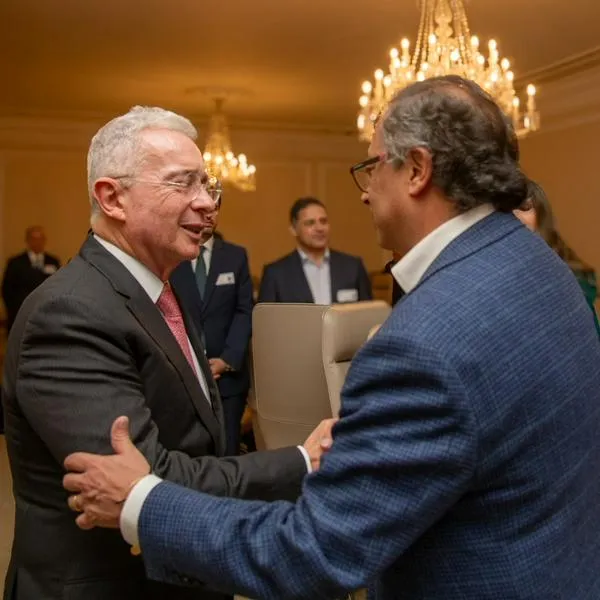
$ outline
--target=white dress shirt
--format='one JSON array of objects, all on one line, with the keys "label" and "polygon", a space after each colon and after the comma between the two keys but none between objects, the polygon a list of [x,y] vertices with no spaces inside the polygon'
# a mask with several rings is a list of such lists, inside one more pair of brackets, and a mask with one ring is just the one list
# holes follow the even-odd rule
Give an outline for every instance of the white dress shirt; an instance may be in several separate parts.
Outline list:
[{"label": "white dress shirt", "polygon": [[34,253],[33,251],[29,250],[27,253],[32,267],[42,270],[44,269],[45,261],[45,257],[44,253]]},{"label": "white dress shirt", "polygon": [[303,269],[305,275],[315,303],[321,305],[330,305],[332,301],[330,261],[330,252],[327,248],[320,265],[315,262],[302,250],[298,248],[297,251],[300,257]]},{"label": "white dress shirt", "polygon": [[392,267],[391,272],[405,294],[414,289],[433,262],[452,241],[471,227],[489,215],[495,210],[491,204],[485,204],[454,217],[437,228],[419,242],[401,259]]},{"label": "white dress shirt", "polygon": [[[142,263],[113,244],[95,235],[94,238],[127,269],[148,295],[154,304],[156,304],[164,287],[164,283]],[[194,369],[202,390],[206,397],[210,403],[210,394],[208,385],[204,374],[200,366],[194,349],[186,332],[186,337],[190,350],[193,362]]]}]

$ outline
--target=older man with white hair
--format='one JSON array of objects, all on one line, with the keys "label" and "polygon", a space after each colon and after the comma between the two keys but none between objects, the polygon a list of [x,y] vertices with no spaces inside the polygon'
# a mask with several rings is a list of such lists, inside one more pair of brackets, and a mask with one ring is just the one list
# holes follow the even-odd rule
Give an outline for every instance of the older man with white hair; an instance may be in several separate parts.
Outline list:
[{"label": "older man with white hair", "polygon": [[64,458],[75,449],[110,454],[109,430],[115,416],[128,415],[134,440],[154,472],[171,481],[217,495],[261,499],[296,498],[304,475],[319,462],[321,438],[327,435],[327,423],[307,440],[306,445],[221,460],[225,446],[221,401],[198,332],[191,323],[187,311],[168,282],[170,273],[180,262],[196,258],[207,215],[214,209],[214,191],[210,187],[193,126],[187,119],[162,109],[138,107],[106,124],[92,140],[88,157],[88,178],[92,230],[76,258],[27,298],[9,337],[3,393],[6,412],[6,435],[16,502],[15,536],[4,599],[9,600],[79,600],[222,599],[224,595],[207,589],[201,591],[146,581],[143,563],[116,531],[82,532],[73,521],[62,484]]}]

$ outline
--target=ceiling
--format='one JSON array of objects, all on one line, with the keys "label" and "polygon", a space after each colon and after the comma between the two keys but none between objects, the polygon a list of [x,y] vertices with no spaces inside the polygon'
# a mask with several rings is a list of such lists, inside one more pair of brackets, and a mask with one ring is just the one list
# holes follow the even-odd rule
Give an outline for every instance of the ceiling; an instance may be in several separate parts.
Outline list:
[{"label": "ceiling", "polygon": [[[233,125],[260,124],[325,127],[334,130],[353,128],[361,80],[369,78],[376,67],[385,66],[388,49],[404,35],[414,41],[418,23],[418,0],[0,0],[0,113],[91,116],[118,113],[135,104],[152,104],[171,108],[198,119],[210,113],[210,92],[199,88],[222,88],[238,90],[225,104]],[[517,77],[600,45],[600,1],[590,0],[468,0],[467,7],[471,30],[483,41],[496,36],[501,53],[512,60]]]}]

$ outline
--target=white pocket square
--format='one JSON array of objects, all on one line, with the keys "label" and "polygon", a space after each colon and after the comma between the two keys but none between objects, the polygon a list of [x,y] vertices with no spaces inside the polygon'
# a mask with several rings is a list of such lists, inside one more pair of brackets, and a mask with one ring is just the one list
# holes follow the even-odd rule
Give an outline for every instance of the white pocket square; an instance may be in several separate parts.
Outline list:
[{"label": "white pocket square", "polygon": [[226,273],[220,273],[217,278],[215,285],[218,286],[235,284],[235,277],[233,272]]}]

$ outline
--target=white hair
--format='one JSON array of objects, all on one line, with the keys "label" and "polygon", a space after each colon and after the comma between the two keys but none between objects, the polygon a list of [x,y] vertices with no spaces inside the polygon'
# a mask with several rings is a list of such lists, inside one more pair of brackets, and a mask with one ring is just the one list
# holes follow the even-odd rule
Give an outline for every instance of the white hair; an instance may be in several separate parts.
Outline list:
[{"label": "white hair", "polygon": [[127,113],[111,120],[100,129],[91,140],[87,158],[88,191],[91,206],[92,220],[99,211],[99,207],[94,196],[94,183],[102,177],[134,176],[141,160],[139,145],[140,133],[148,129],[165,129],[182,133],[195,141],[197,137],[197,130],[188,119],[173,112],[157,107],[134,106]]}]

